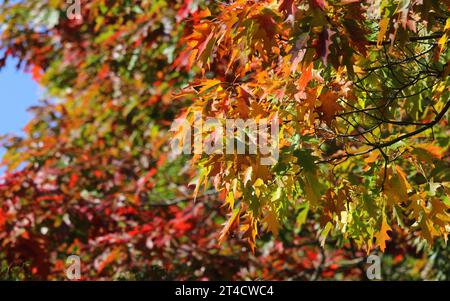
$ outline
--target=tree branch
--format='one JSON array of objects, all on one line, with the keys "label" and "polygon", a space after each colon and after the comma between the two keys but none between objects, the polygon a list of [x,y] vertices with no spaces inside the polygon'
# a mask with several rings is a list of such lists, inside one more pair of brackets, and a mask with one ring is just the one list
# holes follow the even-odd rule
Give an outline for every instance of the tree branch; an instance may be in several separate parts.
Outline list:
[{"label": "tree branch", "polygon": [[449,100],[441,111],[435,118],[433,121],[426,124],[422,127],[414,131],[400,136],[390,141],[382,143],[374,143],[366,144],[373,147],[369,149],[358,153],[346,153],[346,154],[331,158],[326,160],[316,161],[316,164],[326,163],[330,163],[341,159],[345,159],[366,154],[378,149],[378,150],[382,151],[381,149],[392,145],[403,140],[416,135],[431,128],[436,125],[440,121],[450,108],[450,102]]},{"label": "tree branch", "polygon": [[[437,33],[427,36],[419,36],[411,37],[409,38],[409,42],[414,42],[428,40],[437,39],[441,38],[443,34],[441,33]],[[382,42],[381,41],[381,45],[388,45],[392,43],[392,41],[391,40],[387,40]],[[377,41],[368,41],[369,45],[379,45]]]}]

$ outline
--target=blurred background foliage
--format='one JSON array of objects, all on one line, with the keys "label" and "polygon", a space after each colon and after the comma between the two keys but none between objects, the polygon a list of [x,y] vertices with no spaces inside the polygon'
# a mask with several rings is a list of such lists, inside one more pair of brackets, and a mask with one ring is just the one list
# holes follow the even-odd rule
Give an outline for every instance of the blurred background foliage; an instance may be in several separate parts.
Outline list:
[{"label": "blurred background foliage", "polygon": [[[29,280],[34,279],[65,280],[65,259],[72,254],[81,256],[83,280],[217,280],[222,279],[245,280],[254,279],[277,280],[365,280],[367,250],[359,248],[341,232],[320,239],[321,227],[318,222],[322,214],[302,205],[295,211],[287,211],[276,238],[269,233],[261,232],[253,254],[246,239],[231,233],[224,243],[218,244],[218,238],[229,211],[223,205],[226,195],[209,188],[194,201],[189,183],[198,174],[188,156],[171,158],[169,129],[173,120],[193,103],[192,97],[173,97],[197,77],[201,68],[182,68],[176,61],[186,48],[184,37],[191,34],[207,6],[213,16],[220,14],[218,1],[106,0],[81,1],[81,20],[68,20],[66,13],[69,4],[59,1],[30,0],[26,1],[5,1],[0,5],[1,39],[0,68],[11,58],[19,59],[18,69],[31,72],[46,93],[39,105],[32,108],[34,116],[25,128],[26,136],[3,136],[2,143],[7,150],[2,162],[8,169],[0,183],[0,280]],[[450,276],[449,249],[444,240],[438,240],[431,249],[413,232],[397,229],[391,235],[384,254],[372,251],[382,256],[382,274],[384,280],[414,280],[425,279],[448,280]],[[448,145],[448,135],[437,131],[443,145]],[[448,163],[443,163],[443,171],[448,178]]]}]

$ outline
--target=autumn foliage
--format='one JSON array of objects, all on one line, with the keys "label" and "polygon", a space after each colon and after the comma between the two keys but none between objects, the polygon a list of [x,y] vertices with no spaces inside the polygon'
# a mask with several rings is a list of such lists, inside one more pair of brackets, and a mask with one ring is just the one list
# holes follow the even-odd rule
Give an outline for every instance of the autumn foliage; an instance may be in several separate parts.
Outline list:
[{"label": "autumn foliage", "polygon": [[[319,0],[215,1],[201,0],[81,1],[81,20],[70,20],[66,15],[67,5],[60,1],[31,0],[1,3],[0,68],[12,57],[19,59],[19,69],[30,72],[47,93],[39,106],[31,108],[35,116],[25,128],[25,136],[3,136],[2,143],[7,150],[2,162],[8,169],[0,183],[0,277],[10,279],[64,279],[65,260],[69,254],[81,255],[83,279],[365,279],[364,256],[373,252],[384,251],[385,277],[392,279],[449,279],[447,238],[450,231],[450,129],[449,125],[450,67],[450,1],[424,0]],[[278,121],[279,127],[279,158],[270,165],[261,164],[262,154],[175,154],[170,144],[183,142],[186,129],[170,127],[178,119],[194,124],[196,111],[205,117]],[[200,134],[205,141],[222,139],[215,128]],[[254,138],[249,131],[245,143]]]}]

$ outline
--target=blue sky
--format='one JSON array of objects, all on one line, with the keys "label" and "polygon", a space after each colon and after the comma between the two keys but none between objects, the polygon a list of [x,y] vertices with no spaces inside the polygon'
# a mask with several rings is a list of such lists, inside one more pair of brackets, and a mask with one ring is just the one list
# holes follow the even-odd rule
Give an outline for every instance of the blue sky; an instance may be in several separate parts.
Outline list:
[{"label": "blue sky", "polygon": [[[6,65],[0,72],[0,135],[10,133],[19,134],[23,133],[22,129],[27,123],[31,119],[32,115],[27,112],[27,108],[38,103],[39,95],[39,87],[36,82],[34,82],[31,75],[20,70],[16,70],[17,60],[9,58],[6,63]],[[0,144],[0,158],[4,155],[4,150]],[[4,170],[4,169],[0,167],[0,177]],[[15,0],[10,3],[18,2],[21,0]],[[4,1],[0,0],[1,5]]]},{"label": "blue sky", "polygon": [[30,119],[32,115],[27,112],[27,108],[38,103],[39,93],[39,87],[36,82],[34,82],[31,75],[22,71],[16,70],[15,66],[17,62],[15,60],[9,59],[5,68],[0,71],[0,89],[1,93],[0,120],[0,134],[13,133],[19,134]]},{"label": "blue sky", "polygon": [[[15,68],[17,61],[10,59],[9,58],[6,65],[0,72],[0,89],[1,93],[0,100],[0,135],[9,133],[22,134],[22,130],[32,116],[27,110],[29,107],[38,103],[39,95],[39,87],[37,83],[33,81],[31,74],[26,73]],[[0,145],[0,157],[3,155],[4,151]],[[0,175],[2,170],[0,168]]]}]

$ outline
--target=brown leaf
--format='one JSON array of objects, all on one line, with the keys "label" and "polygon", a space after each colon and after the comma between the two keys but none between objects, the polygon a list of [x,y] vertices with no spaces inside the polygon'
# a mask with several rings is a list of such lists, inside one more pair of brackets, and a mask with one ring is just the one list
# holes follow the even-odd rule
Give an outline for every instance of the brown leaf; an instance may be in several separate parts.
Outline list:
[{"label": "brown leaf", "polygon": [[283,12],[285,15],[287,17],[295,15],[296,11],[297,11],[297,7],[295,3],[295,0],[283,0],[280,5],[279,7],[279,11]]},{"label": "brown leaf", "polygon": [[319,40],[317,46],[317,53],[319,57],[321,57],[324,64],[327,65],[328,59],[328,57],[330,53],[330,47],[332,43],[333,43],[331,39],[332,37],[335,33],[326,26],[325,26],[322,32],[319,37]]},{"label": "brown leaf", "polygon": [[339,98],[338,94],[337,94],[332,91],[327,91],[319,96],[319,99],[321,103],[321,106],[317,109],[320,114],[322,120],[326,122],[328,126],[329,125],[330,125],[335,116],[337,112],[343,109],[342,106],[337,103],[338,98]]},{"label": "brown leaf", "polygon": [[324,0],[312,0],[311,3],[312,1],[312,6],[316,8],[318,8],[322,10],[324,10],[326,7],[326,1]]}]

